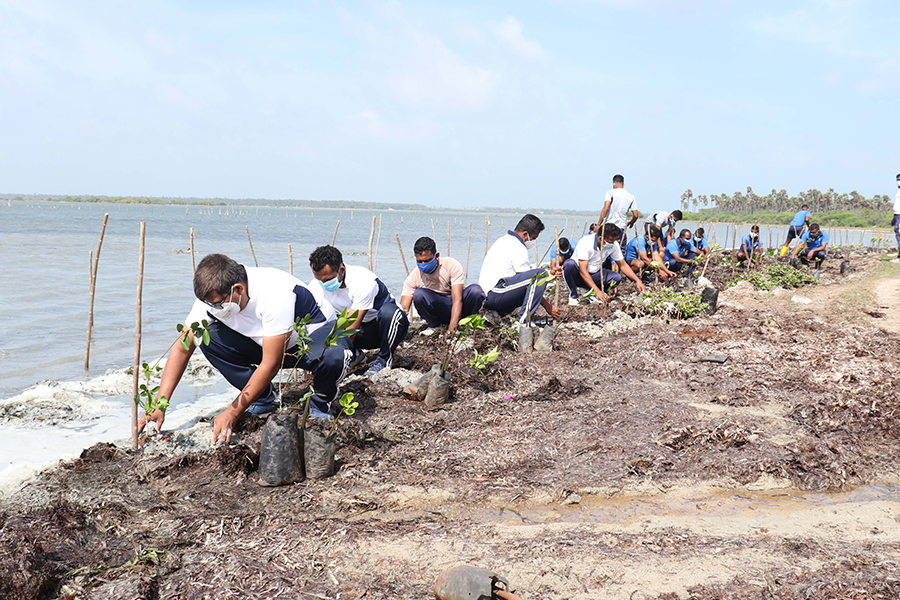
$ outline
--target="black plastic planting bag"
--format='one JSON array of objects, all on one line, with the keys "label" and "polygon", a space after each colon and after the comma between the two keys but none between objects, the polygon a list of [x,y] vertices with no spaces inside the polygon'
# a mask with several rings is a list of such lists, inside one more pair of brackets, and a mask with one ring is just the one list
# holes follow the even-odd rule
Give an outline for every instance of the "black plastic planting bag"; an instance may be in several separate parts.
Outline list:
[{"label": "black plastic planting bag", "polygon": [[303,453],[303,440],[299,435],[296,413],[271,413],[262,429],[259,465],[259,484],[263,486],[279,486],[295,483],[304,479],[304,473],[302,461]]},{"label": "black plastic planting bag", "polygon": [[446,403],[449,398],[450,386],[450,373],[448,372],[442,377],[439,372],[433,373],[429,384],[427,394],[425,398],[425,404],[428,406],[437,406]]},{"label": "black plastic planting bag", "polygon": [[546,325],[541,331],[540,335],[534,342],[534,352],[551,352],[553,342],[557,336],[558,330],[550,325]]},{"label": "black plastic planting bag", "polygon": [[519,331],[519,353],[532,353],[534,346],[534,332],[533,328],[525,326],[520,326]]},{"label": "black plastic planting bag", "polygon": [[325,436],[306,430],[304,433],[304,444],[306,476],[311,479],[322,479],[333,475],[334,471],[335,441],[334,436]]}]

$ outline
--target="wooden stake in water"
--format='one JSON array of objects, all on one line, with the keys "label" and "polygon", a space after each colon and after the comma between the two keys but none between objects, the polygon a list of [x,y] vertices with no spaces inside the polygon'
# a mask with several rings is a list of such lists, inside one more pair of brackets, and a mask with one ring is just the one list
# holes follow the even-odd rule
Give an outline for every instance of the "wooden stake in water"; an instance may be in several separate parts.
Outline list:
[{"label": "wooden stake in water", "polygon": [[258,267],[258,262],[253,247],[251,238],[249,232],[249,227],[245,226],[250,247],[252,255],[254,259],[255,266]]},{"label": "wooden stake in water", "polygon": [[292,276],[293,272],[293,264],[292,251],[291,244],[288,244],[289,264],[289,272]]},{"label": "wooden stake in water", "polygon": [[467,250],[467,254],[466,267],[464,276],[467,278],[468,277],[469,259],[470,261],[471,245],[472,231],[473,223],[474,222],[470,221],[470,226],[468,239]]},{"label": "wooden stake in water", "polygon": [[195,263],[194,238],[194,229],[192,226],[190,229],[190,249],[192,265],[192,278],[196,268]]},{"label": "wooden stake in water", "polygon": [[377,217],[373,215],[371,223],[370,234],[368,245],[368,268],[370,271],[373,270],[373,244],[375,232],[375,225]]},{"label": "wooden stake in water", "polygon": [[434,223],[434,219],[431,219],[431,224],[433,236],[432,236],[434,241],[435,241],[436,244],[436,232]]},{"label": "wooden stake in water", "polygon": [[339,219],[336,224],[335,230],[334,231],[332,243],[331,245],[334,246],[336,241],[336,237],[340,223],[340,219]]},{"label": "wooden stake in water", "polygon": [[142,319],[142,287],[144,264],[145,236],[145,222],[141,222],[137,291],[136,312],[135,349],[133,367],[132,411],[132,447],[137,450],[138,444],[138,417],[137,404],[134,400],[138,397],[139,381],[141,369],[140,359],[141,349]]},{"label": "wooden stake in water", "polygon": [[407,275],[408,276],[410,272],[406,262],[404,253],[403,252],[401,243],[399,238],[399,234],[395,234],[402,261]]},{"label": "wooden stake in water", "polygon": [[105,213],[102,225],[96,253],[93,255],[93,265],[91,271],[89,297],[89,320],[88,324],[84,366],[85,370],[89,370],[90,349],[92,336],[94,306],[97,272],[100,253],[108,220],[109,213]]},{"label": "wooden stake in water", "polygon": [[447,255],[449,258],[450,254],[450,223],[448,218],[447,225]]},{"label": "wooden stake in water", "polygon": [[489,223],[487,215],[485,218],[485,257],[488,251],[489,229]]},{"label": "wooden stake in water", "polygon": [[380,240],[382,225],[382,216],[383,215],[379,214],[378,225],[378,235],[375,247],[374,255],[373,260],[373,271],[377,270],[377,262],[378,252],[380,244]]}]

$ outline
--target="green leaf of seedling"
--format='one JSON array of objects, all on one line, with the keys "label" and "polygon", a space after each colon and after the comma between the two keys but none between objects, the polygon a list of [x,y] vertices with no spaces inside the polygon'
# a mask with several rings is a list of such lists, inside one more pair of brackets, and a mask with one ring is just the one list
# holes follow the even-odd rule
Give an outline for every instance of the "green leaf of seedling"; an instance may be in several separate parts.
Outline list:
[{"label": "green leaf of seedling", "polygon": [[183,332],[185,328],[183,324],[180,323],[176,325],[176,328],[179,333]]},{"label": "green leaf of seedling", "polygon": [[209,345],[210,341],[210,335],[208,330],[204,330],[203,333],[202,337],[202,341],[204,345]]},{"label": "green leaf of seedling", "polygon": [[596,296],[596,293],[594,289],[592,289],[583,295],[584,299],[585,298]]}]

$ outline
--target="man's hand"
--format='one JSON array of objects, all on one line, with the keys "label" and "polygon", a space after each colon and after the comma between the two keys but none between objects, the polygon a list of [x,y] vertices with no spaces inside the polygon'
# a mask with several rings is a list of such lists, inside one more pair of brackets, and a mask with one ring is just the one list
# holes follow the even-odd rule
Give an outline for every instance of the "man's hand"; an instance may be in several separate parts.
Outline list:
[{"label": "man's hand", "polygon": [[214,420],[213,439],[213,445],[217,445],[221,443],[228,444],[231,438],[233,427],[238,415],[234,414],[232,406],[222,411]]},{"label": "man's hand", "polygon": [[138,426],[138,433],[141,433],[149,422],[155,422],[156,432],[160,432],[165,418],[165,411],[158,409],[152,413],[143,415],[139,421]]},{"label": "man's hand", "polygon": [[808,252],[807,257],[808,260],[812,260],[813,258],[814,253],[815,255],[816,250],[812,250]]},{"label": "man's hand", "polygon": [[643,283],[639,281],[637,282],[636,283],[636,287],[638,291],[638,292],[643,293],[646,289]]},{"label": "man's hand", "polygon": [[550,273],[555,279],[559,280],[562,276],[562,268],[561,266],[557,266],[550,269]]},{"label": "man's hand", "polygon": [[551,305],[547,310],[551,317],[558,320],[561,316],[561,312],[559,308]]}]

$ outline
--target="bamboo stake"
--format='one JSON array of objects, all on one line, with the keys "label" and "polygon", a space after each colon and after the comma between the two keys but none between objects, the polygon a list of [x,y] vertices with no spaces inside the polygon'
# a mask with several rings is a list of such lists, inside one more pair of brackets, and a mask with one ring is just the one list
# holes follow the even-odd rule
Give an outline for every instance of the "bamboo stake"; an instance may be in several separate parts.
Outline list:
[{"label": "bamboo stake", "polygon": [[732,273],[732,280],[733,282],[736,272],[736,267],[738,262],[737,255],[738,251],[739,251],[737,239],[737,224],[734,224],[734,239],[733,243],[735,247],[734,254],[734,261]]},{"label": "bamboo stake", "polygon": [[589,222],[586,221],[583,228],[582,237],[587,233]]},{"label": "bamboo stake", "polygon": [[488,234],[489,226],[488,218],[486,215],[485,220],[485,257],[488,251],[488,244],[489,232]]},{"label": "bamboo stake", "polygon": [[468,272],[469,264],[471,249],[471,245],[472,231],[473,223],[470,219],[470,226],[468,239],[467,252],[467,256],[465,273],[465,277],[468,278]]},{"label": "bamboo stake", "polygon": [[403,263],[407,276],[408,276],[410,272],[406,262],[404,253],[403,252],[401,243],[399,238],[399,234],[395,234],[398,246]]},{"label": "bamboo stake", "polygon": [[334,246],[336,241],[336,237],[340,223],[340,218],[337,222],[333,235],[332,246]]},{"label": "bamboo stake", "polygon": [[250,247],[252,255],[254,259],[255,266],[258,267],[258,262],[255,254],[249,232],[249,227],[245,226]]},{"label": "bamboo stake", "polygon": [[[559,262],[560,255],[559,242],[559,231],[558,226],[554,225],[555,237],[556,253],[558,264]],[[560,287],[562,282],[561,280],[557,280],[555,288],[554,306],[558,309],[559,303],[559,297]]]},{"label": "bamboo stake", "polygon": [[368,268],[371,272],[373,268],[373,244],[375,232],[375,225],[377,217],[373,215],[371,223],[370,234],[368,245]]},{"label": "bamboo stake", "polygon": [[450,254],[450,223],[448,218],[447,225],[447,255],[449,258]]},{"label": "bamboo stake", "polygon": [[431,222],[431,224],[433,236],[432,236],[436,244],[436,232],[434,223],[434,219],[432,217]]},{"label": "bamboo stake", "polygon": [[192,265],[192,277],[195,272],[196,268],[195,263],[194,238],[194,229],[192,226],[190,229],[190,249]]},{"label": "bamboo stake", "polygon": [[[551,249],[553,248],[555,242],[551,242],[548,246],[544,254],[541,258],[539,262],[542,263]],[[564,228],[558,232],[560,233],[560,234],[564,232],[566,228]],[[558,252],[557,255],[558,257]]]},{"label": "bamboo stake", "polygon": [[94,305],[97,273],[100,253],[109,216],[109,213],[105,213],[98,243],[97,250],[93,257],[93,263],[90,280],[89,301],[89,320],[88,325],[84,367],[86,371],[89,370],[90,349],[92,336]]},{"label": "bamboo stake", "polygon": [[[133,384],[132,397],[134,401],[138,396],[140,369],[141,340],[142,328],[142,289],[144,265],[145,233],[146,222],[141,222],[140,233],[140,241],[138,275],[137,289],[136,312],[135,349],[133,368]],[[137,450],[138,444],[138,418],[137,403],[132,401],[132,447]]]},{"label": "bamboo stake", "polygon": [[373,271],[377,270],[377,262],[378,252],[380,245],[380,240],[382,225],[382,215],[380,212],[378,222],[378,236],[376,242],[373,260]]},{"label": "bamboo stake", "polygon": [[89,290],[91,285],[93,277],[93,250],[90,250],[89,253]]},{"label": "bamboo stake", "polygon": [[289,272],[292,276],[293,272],[293,261],[291,244],[288,244],[289,264]]}]

